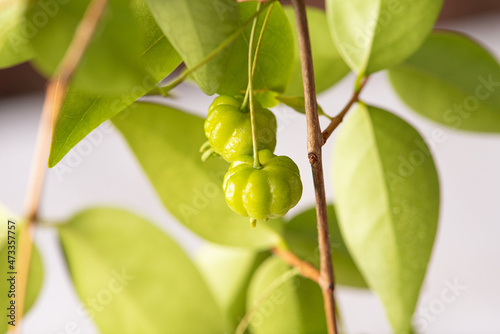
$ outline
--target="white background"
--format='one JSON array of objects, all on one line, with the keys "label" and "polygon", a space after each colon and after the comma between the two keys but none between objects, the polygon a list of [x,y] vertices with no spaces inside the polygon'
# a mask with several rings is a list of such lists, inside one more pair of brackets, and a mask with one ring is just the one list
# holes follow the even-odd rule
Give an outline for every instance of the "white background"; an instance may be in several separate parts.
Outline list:
[{"label": "white background", "polygon": [[[391,110],[415,126],[426,139],[437,129],[443,129],[446,139],[432,148],[440,177],[442,196],[441,216],[437,241],[419,303],[416,317],[425,322],[424,333],[500,333],[500,135],[488,135],[453,131],[422,118],[408,109],[392,92],[385,73],[373,75],[362,96],[365,101]],[[131,153],[117,131],[103,134],[102,143],[92,146],[92,153],[84,157],[72,172],[59,175],[55,169],[49,170],[41,208],[41,216],[47,220],[63,220],[78,211],[94,205],[114,205],[128,208],[150,218],[182,244],[193,255],[201,241],[173,219],[164,209]],[[43,96],[36,94],[0,100],[0,202],[19,214],[22,209]],[[89,319],[77,312],[80,306],[63,263],[54,231],[44,227],[37,232],[36,241],[41,251],[45,268],[45,280],[37,302],[26,318],[24,334],[66,334],[65,325],[74,322],[78,324],[84,334],[97,333],[96,328]],[[302,202],[293,210],[292,215],[313,204],[314,200],[310,170],[306,157],[305,118],[281,106],[276,111],[280,128],[277,153],[291,156],[300,167],[305,188]],[[363,291],[338,288],[338,300],[348,333],[391,333],[380,304],[375,296]],[[500,59],[500,15],[491,15],[443,25],[465,32],[479,40]],[[204,115],[213,98],[205,96],[192,86],[183,86],[175,91],[179,97],[173,104],[194,113]],[[336,87],[319,97],[319,102],[328,113],[335,114],[349,99],[354,77],[349,76]],[[442,292],[455,280],[464,287],[452,302],[444,303]],[[331,141],[325,146],[326,184],[330,185],[329,165],[332,146]],[[420,310],[430,308],[430,318],[425,319]],[[328,199],[333,200],[332,188],[327,187]],[[66,157],[61,163],[69,163]]]}]

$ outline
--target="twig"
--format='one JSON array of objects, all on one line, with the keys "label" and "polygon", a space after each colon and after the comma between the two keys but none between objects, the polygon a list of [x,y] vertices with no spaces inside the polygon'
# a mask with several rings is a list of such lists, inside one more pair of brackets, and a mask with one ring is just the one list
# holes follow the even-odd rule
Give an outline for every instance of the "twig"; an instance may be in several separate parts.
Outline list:
[{"label": "twig", "polygon": [[276,247],[271,250],[273,254],[277,255],[286,262],[293,267],[297,268],[302,276],[311,280],[317,283],[319,283],[320,274],[318,270],[311,264],[298,258],[295,254],[289,251]]},{"label": "twig", "polygon": [[323,294],[326,319],[327,319],[328,334],[336,334],[337,330],[334,291],[334,285],[335,285],[332,260],[331,255],[329,231],[322,161],[322,152],[323,140],[318,115],[311,47],[305,4],[305,0],[292,0],[294,10],[296,19],[299,43],[304,92],[307,129],[307,137],[308,155],[312,170],[315,191],[316,203],[318,238],[320,256],[320,276],[319,281]]},{"label": "twig", "polygon": [[33,238],[35,225],[38,218],[38,212],[47,164],[47,160],[51,139],[52,129],[58,118],[69,81],[73,73],[81,59],[89,43],[106,6],[107,0],[92,0],[76,30],[75,34],[55,74],[48,82],[37,138],[34,157],[26,196],[25,211],[26,223],[23,229],[23,236],[20,241],[20,253],[18,269],[19,274],[17,315],[18,323],[13,333],[20,333],[24,307],[27,283],[33,245]]},{"label": "twig", "polygon": [[355,103],[359,100],[359,96],[361,92],[365,86],[368,79],[366,76],[361,82],[359,86],[359,89],[355,90],[351,98],[347,104],[339,114],[331,119],[331,121],[327,128],[322,132],[323,141],[323,145],[325,144],[333,132],[340,124],[343,120],[345,116],[352,106]]}]

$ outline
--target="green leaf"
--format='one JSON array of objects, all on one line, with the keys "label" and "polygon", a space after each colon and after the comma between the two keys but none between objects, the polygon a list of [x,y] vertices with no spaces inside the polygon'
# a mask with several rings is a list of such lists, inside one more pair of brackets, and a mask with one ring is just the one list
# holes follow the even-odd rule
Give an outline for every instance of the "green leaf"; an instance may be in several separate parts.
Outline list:
[{"label": "green leaf", "polygon": [[322,334],[327,332],[323,304],[322,294],[320,288],[315,282],[299,276],[287,280],[280,285],[276,284],[291,267],[279,258],[274,257],[265,261],[257,271],[252,279],[248,293],[247,310],[254,310],[250,320],[250,326],[253,334]]},{"label": "green leaf", "polygon": [[123,94],[105,95],[89,94],[75,87],[71,86],[64,101],[60,115],[53,134],[49,162],[49,167],[54,167],[73,147],[101,124],[127,107],[154,87],[177,67],[181,61],[180,57],[175,51],[154,21],[151,14],[143,0],[135,0],[132,4],[133,12],[138,22],[143,41],[140,63],[148,74],[135,83],[135,87]]},{"label": "green leaf", "polygon": [[24,25],[22,19],[27,6],[27,0],[13,0],[2,2],[2,8],[0,12],[0,68],[4,68],[16,65],[29,59],[33,56],[33,52],[29,43],[26,32],[26,25]]},{"label": "green leaf", "polygon": [[181,57],[175,50],[156,22],[147,5],[145,0],[133,0],[131,3],[132,12],[137,22],[142,41],[140,62],[149,75],[154,79],[148,83],[148,76],[142,78],[142,84],[148,89],[151,85],[155,85],[169,75],[182,61]]},{"label": "green leaf", "polygon": [[279,102],[277,99],[278,93],[272,91],[266,90],[261,90],[263,91],[259,91],[256,93],[254,95],[255,100],[259,101],[259,102],[263,108],[272,108],[279,104]]},{"label": "green leaf", "polygon": [[[84,92],[96,94],[119,94],[129,91],[142,81],[146,73],[141,65],[140,56],[142,43],[138,25],[131,10],[129,1],[110,0],[100,21],[93,37],[82,58],[72,78],[73,85]],[[52,75],[56,70],[65,53],[84,14],[90,1],[70,1],[64,4],[41,0],[33,2],[26,17],[45,17],[46,23],[37,29],[31,40],[36,56],[33,62],[36,67],[47,76]]]},{"label": "green leaf", "polygon": [[[19,264],[18,260],[20,240],[20,231],[24,222],[11,213],[7,208],[0,204],[0,217],[1,221],[0,240],[0,257],[2,260],[0,263],[0,268],[2,275],[0,282],[0,288],[2,292],[0,300],[0,306],[2,310],[8,310],[11,304],[11,298],[8,296],[11,284],[8,280],[11,275],[6,273],[18,270],[9,268],[8,255],[13,256],[12,253],[8,253],[9,249],[7,244],[8,228],[10,226],[15,235],[11,233],[8,235],[16,237],[14,239],[10,237],[9,242],[15,241],[15,253],[14,257],[16,258],[15,267]],[[33,246],[31,258],[29,276],[27,286],[25,306],[25,314],[33,306],[37,298],[41,288],[43,279],[43,267],[40,255],[36,246]],[[5,311],[4,319],[0,323],[0,333],[6,333],[13,326],[8,326],[7,322],[13,320],[7,317],[9,311]],[[19,275],[17,274],[15,284],[17,285],[19,281]],[[15,324],[18,325],[17,318],[16,318]],[[16,224],[8,223],[9,220]],[[11,227],[15,225],[15,230]],[[10,246],[14,246],[12,243]],[[16,298],[18,304],[19,302]]]},{"label": "green leaf", "polygon": [[200,118],[169,107],[147,103],[136,103],[128,114],[115,117],[113,122],[123,135],[151,181],[164,205],[180,222],[200,236],[212,242],[232,246],[260,249],[269,249],[280,241],[281,222],[277,220],[259,224],[257,228],[251,230],[248,218],[242,217],[233,212],[226,203],[222,189],[222,180],[229,165],[221,159],[211,159],[203,164],[199,149],[206,140],[203,129],[204,121]]},{"label": "green leaf", "polygon": [[[345,63],[333,42],[329,30],[325,12],[320,9],[312,7],[307,7],[307,15],[311,40],[311,44],[315,74],[315,80],[316,92],[320,93],[331,87],[345,76],[349,72],[349,68]],[[295,43],[295,63],[293,75],[291,82],[285,93],[286,96],[299,96],[304,94],[302,79],[301,64],[299,54],[299,48],[295,15],[292,7],[286,5],[285,12],[290,22],[293,31]]]},{"label": "green leaf", "polygon": [[[305,115],[306,114],[305,109],[305,100],[303,96],[296,96],[292,97],[288,96],[275,96],[275,99],[292,108],[296,111]],[[318,104],[318,114],[322,116],[324,116],[328,118],[332,118],[331,117],[324,113],[323,109]]]},{"label": "green leaf", "polygon": [[425,40],[432,28],[439,14],[443,0],[421,0],[417,1],[407,0],[355,0],[351,1],[337,0],[327,0],[327,14],[331,32],[334,40],[340,52],[351,69],[361,75],[367,75],[399,63],[414,53]]},{"label": "green leaf", "polygon": [[[253,84],[253,90],[270,90],[278,92],[284,92],[290,81],[294,64],[294,44],[292,31],[288,20],[280,4],[276,2],[273,7],[262,41],[257,61]],[[220,87],[217,92],[222,95],[234,95],[244,93],[247,87],[248,79],[248,51],[251,26],[250,24],[241,36],[230,46],[228,61],[224,64]],[[247,21],[256,11],[256,2],[239,3],[240,25]],[[259,17],[255,37],[254,48],[255,48],[267,12],[267,8]]]},{"label": "green leaf", "polygon": [[230,324],[230,332],[233,332],[239,320],[245,315],[246,303],[246,295],[250,280],[258,266],[269,256],[269,252],[256,252],[248,249],[227,247],[206,243],[198,253],[195,261],[197,265],[208,284]]},{"label": "green leaf", "polygon": [[347,117],[336,141],[333,159],[333,180],[336,197],[336,208],[342,233],[350,252],[369,286],[380,298],[395,332],[400,333],[411,333],[411,320],[432,249],[438,222],[439,208],[439,183],[431,153],[422,138],[414,128],[396,116],[386,111],[360,104]]},{"label": "green leaf", "polygon": [[219,334],[224,332],[223,316],[215,300],[197,269],[180,247],[164,233],[144,219],[124,210],[109,208],[93,208],[80,213],[58,228],[60,241],[74,286],[82,302],[102,333],[210,333]]},{"label": "green leaf", "polygon": [[[238,28],[238,6],[231,0],[219,0],[215,1],[197,0],[178,0],[174,1],[152,0],[147,0],[153,14],[160,27],[171,42],[186,64],[188,68],[195,67],[211,52],[229,37]],[[226,65],[227,53],[223,52],[193,73],[193,77],[204,92],[210,96],[218,90],[222,71]]]},{"label": "green leaf", "polygon": [[500,133],[500,66],[494,57],[486,50],[474,41],[460,34],[444,31],[440,31],[432,34],[420,49],[406,61],[398,66],[390,69],[389,73],[392,84],[399,96],[412,108],[419,113],[439,123],[462,130]]},{"label": "green leaf", "polygon": [[[291,250],[294,254],[318,267],[319,265],[318,238],[316,223],[316,210],[314,207],[297,215],[285,224],[284,238]],[[358,268],[354,262],[345,244],[340,230],[338,224],[334,208],[332,205],[327,206],[330,232],[332,256],[332,261],[334,265],[335,278],[336,284],[347,286],[362,288],[367,288],[367,285]]]}]

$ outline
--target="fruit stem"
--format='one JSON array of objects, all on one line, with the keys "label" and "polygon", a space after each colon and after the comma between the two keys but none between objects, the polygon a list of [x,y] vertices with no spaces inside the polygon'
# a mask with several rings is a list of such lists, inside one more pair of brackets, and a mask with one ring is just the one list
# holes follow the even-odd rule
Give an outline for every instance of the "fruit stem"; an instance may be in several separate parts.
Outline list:
[{"label": "fruit stem", "polygon": [[[272,11],[274,6],[274,2],[273,1],[267,12],[260,32],[255,51],[252,67],[251,77],[253,78],[256,68],[257,64],[257,60],[261,45],[263,38],[263,36],[270,18],[270,15]],[[247,88],[242,106],[242,109],[246,108],[247,102],[248,104],[249,92],[250,92]]]},{"label": "fruit stem", "polygon": [[[258,16],[255,16],[252,26],[249,43],[248,52],[248,85],[246,95],[241,107],[242,110],[246,109],[247,101],[249,102],[250,116],[251,123],[252,133],[253,155],[254,159],[253,167],[259,169],[261,168],[258,155],[258,145],[256,132],[255,111],[252,91],[253,89],[252,62],[252,58],[253,44],[255,36],[256,28],[258,20]],[[257,13],[260,9],[261,3],[257,3]]]},{"label": "fruit stem", "polygon": [[256,219],[252,217],[251,216],[250,221],[251,228],[255,228],[257,225],[257,219]]},{"label": "fruit stem", "polygon": [[[247,106],[247,102],[249,104],[252,133],[253,154],[254,160],[253,167],[260,170],[262,167],[259,161],[257,136],[256,131],[255,110],[253,98],[253,78],[256,67],[258,55],[263,38],[264,32],[270,17],[270,15],[274,6],[274,1],[268,10],[262,26],[260,32],[255,51],[252,60],[253,45],[259,16],[257,15],[254,19],[250,36],[248,52],[248,85],[243,103],[242,102],[241,110],[245,110]],[[260,12],[262,4],[258,2],[256,11]]]}]

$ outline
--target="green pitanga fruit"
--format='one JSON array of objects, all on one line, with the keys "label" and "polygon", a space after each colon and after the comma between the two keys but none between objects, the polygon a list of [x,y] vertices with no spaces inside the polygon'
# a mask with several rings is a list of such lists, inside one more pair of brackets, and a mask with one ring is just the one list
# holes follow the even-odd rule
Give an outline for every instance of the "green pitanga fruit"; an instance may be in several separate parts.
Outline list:
[{"label": "green pitanga fruit", "polygon": [[299,169],[295,163],[288,156],[275,156],[271,150],[265,149],[258,152],[261,168],[253,168],[254,159],[252,155],[241,156],[232,163],[224,178],[223,187],[225,194],[226,201],[232,210],[243,216],[249,216],[253,228],[258,220],[276,219],[283,216],[300,201],[302,193],[302,186]]},{"label": "green pitanga fruit", "polygon": [[[210,106],[207,118],[204,125],[205,134],[211,147],[215,153],[220,154],[227,162],[232,162],[242,155],[251,155],[253,151],[252,136],[252,130],[249,110],[241,110],[242,100],[231,96],[218,96]],[[255,120],[257,141],[259,150],[267,149],[273,152],[275,148],[276,144],[277,121],[273,113],[269,110],[261,107],[259,103],[255,100]]]}]

